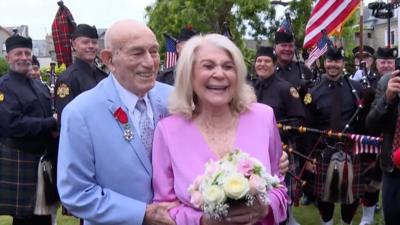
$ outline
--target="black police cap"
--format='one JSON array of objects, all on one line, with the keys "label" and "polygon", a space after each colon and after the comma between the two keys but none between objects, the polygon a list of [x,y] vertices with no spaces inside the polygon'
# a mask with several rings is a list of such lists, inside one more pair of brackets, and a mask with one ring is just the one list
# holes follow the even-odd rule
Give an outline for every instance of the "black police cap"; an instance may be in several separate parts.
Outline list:
[{"label": "black police cap", "polygon": [[294,38],[292,34],[287,32],[286,32],[279,31],[275,33],[275,44],[285,43],[289,43],[293,42]]},{"label": "black police cap", "polygon": [[329,47],[326,53],[325,52],[325,57],[326,59],[335,60],[343,60],[344,58],[344,50],[341,48],[339,48]]},{"label": "black police cap", "polygon": [[397,57],[398,53],[397,49],[395,48],[380,48],[380,46],[377,50],[377,54],[376,58],[381,59],[395,59]]},{"label": "black police cap", "polygon": [[14,35],[6,39],[5,43],[6,47],[6,51],[7,53],[16,48],[27,48],[32,49],[32,39],[29,37],[26,38],[22,36],[18,35]]},{"label": "black police cap", "polygon": [[32,65],[36,65],[40,67],[40,64],[36,56],[34,55],[32,55]]},{"label": "black police cap", "polygon": [[193,30],[191,26],[189,26],[184,28],[180,31],[180,32],[177,38],[177,41],[180,42],[189,40],[190,38],[198,34],[197,33],[197,32]]},{"label": "black police cap", "polygon": [[86,37],[94,39],[98,39],[98,37],[97,30],[95,26],[91,26],[87,24],[79,24],[75,29],[75,31],[71,34],[71,38],[74,39],[78,37]]},{"label": "black police cap", "polygon": [[274,48],[265,46],[260,46],[257,50],[255,58],[256,59],[260,56],[268,56],[273,59],[274,63],[276,60],[276,54]]},{"label": "black police cap", "polygon": [[[363,53],[369,55],[369,56],[373,56],[375,52],[375,50],[371,47],[367,45],[363,45]],[[359,52],[360,46],[356,46],[358,47],[353,48],[352,52],[354,56],[355,57],[356,57],[361,53]]]}]

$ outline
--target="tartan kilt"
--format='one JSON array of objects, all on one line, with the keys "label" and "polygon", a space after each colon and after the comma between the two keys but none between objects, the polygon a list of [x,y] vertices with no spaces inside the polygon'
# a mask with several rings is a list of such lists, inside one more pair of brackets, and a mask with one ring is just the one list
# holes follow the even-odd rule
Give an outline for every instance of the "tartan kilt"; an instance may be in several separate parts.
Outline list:
[{"label": "tartan kilt", "polygon": [[[314,196],[318,199],[324,199],[324,190],[326,181],[327,173],[331,157],[336,151],[335,150],[326,148],[327,149],[321,149],[317,150],[316,161],[316,172],[314,180],[310,181],[312,184]],[[363,178],[363,168],[366,168],[367,163],[362,161],[360,155],[355,155],[347,153],[350,155],[353,166],[353,176],[352,189],[353,195],[356,200],[361,198],[364,194],[365,190],[365,181]]]},{"label": "tartan kilt", "polygon": [[[286,174],[285,179],[285,183],[287,187],[288,191],[288,195],[292,202],[298,199],[300,199],[301,195],[301,186],[298,185],[300,185],[292,175]],[[299,174],[301,169],[300,166],[300,161],[297,155],[293,154],[294,153],[290,153],[288,154],[289,164],[289,172],[291,172],[291,174],[295,175]]]},{"label": "tartan kilt", "polygon": [[33,215],[33,211],[35,206],[36,196],[38,165],[41,155],[42,154],[33,154],[20,151],[21,150],[12,149],[0,143],[0,215],[9,215],[15,217],[21,217]]}]

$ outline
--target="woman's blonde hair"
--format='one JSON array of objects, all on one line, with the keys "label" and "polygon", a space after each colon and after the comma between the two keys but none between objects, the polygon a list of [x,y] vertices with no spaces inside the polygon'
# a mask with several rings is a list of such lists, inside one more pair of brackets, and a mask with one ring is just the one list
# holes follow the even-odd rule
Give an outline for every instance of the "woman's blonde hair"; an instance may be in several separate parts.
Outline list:
[{"label": "woman's blonde hair", "polygon": [[236,90],[230,105],[232,112],[237,113],[241,113],[248,109],[249,104],[256,101],[255,93],[251,86],[246,83],[247,69],[241,52],[235,44],[225,36],[217,34],[206,34],[208,35],[201,36],[201,35],[193,37],[185,43],[183,48],[180,54],[176,70],[175,88],[170,97],[169,102],[169,111],[173,114],[182,114],[189,119],[195,114],[198,107],[196,98],[191,82],[193,78],[193,67],[196,60],[198,49],[203,45],[207,43],[222,49],[225,50],[232,59],[234,63],[237,78],[237,82]]}]

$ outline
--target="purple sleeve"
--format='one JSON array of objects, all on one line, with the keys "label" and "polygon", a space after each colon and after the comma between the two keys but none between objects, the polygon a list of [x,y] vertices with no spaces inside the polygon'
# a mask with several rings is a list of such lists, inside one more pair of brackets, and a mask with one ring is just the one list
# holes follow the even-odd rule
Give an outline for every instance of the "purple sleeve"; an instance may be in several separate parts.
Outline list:
[{"label": "purple sleeve", "polygon": [[272,175],[278,175],[281,181],[281,187],[273,189],[269,194],[270,206],[270,210],[269,214],[266,219],[268,223],[266,224],[278,224],[286,219],[287,204],[288,202],[287,188],[285,187],[284,178],[279,172],[279,161],[282,154],[282,144],[278,129],[276,125],[275,117],[273,115],[272,124],[268,127],[270,127],[269,153],[271,170]]},{"label": "purple sleeve", "polygon": [[[174,201],[179,200],[175,192],[174,187],[174,182],[179,182],[179,177],[178,180],[174,180],[174,172],[172,166],[172,158],[169,151],[169,146],[165,133],[163,131],[164,128],[162,122],[159,122],[156,128],[154,137],[153,146],[153,154],[152,158],[153,166],[153,176],[154,202],[170,202]],[[196,225],[200,224],[200,220],[203,214],[202,212],[195,209],[183,203],[174,208],[170,210],[170,214],[171,218],[175,221],[177,225]]]}]

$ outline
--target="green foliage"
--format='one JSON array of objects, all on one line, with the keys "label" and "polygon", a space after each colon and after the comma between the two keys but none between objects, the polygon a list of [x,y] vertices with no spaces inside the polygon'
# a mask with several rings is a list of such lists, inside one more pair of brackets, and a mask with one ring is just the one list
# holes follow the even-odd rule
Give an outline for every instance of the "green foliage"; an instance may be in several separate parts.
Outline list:
[{"label": "green foliage", "polygon": [[6,58],[1,57],[0,60],[0,77],[5,74],[8,70],[8,65],[5,59]]},{"label": "green foliage", "polygon": [[249,27],[253,32],[252,36],[256,38],[265,33],[267,29],[264,25],[266,22],[264,15],[266,11],[271,8],[268,0],[253,1],[241,0],[157,0],[155,4],[146,8],[148,24],[154,31],[161,45],[161,51],[164,51],[165,47],[163,33],[166,32],[176,37],[181,29],[191,23],[194,30],[200,31],[203,33],[221,33],[223,23],[228,21],[230,30],[233,36],[233,40],[241,49],[247,58],[255,54],[245,48],[243,39]]}]

